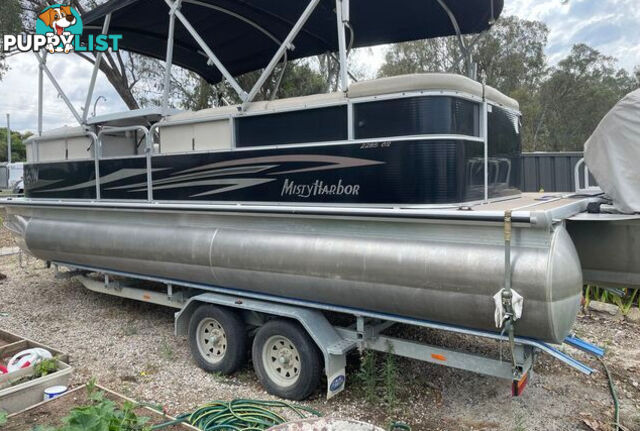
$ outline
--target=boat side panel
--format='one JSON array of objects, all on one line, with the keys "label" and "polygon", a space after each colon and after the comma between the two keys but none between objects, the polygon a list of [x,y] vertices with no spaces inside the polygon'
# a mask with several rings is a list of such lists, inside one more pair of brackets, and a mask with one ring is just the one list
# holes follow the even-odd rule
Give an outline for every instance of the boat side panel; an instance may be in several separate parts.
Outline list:
[{"label": "boat side panel", "polygon": [[[483,147],[482,143],[460,140],[421,140],[398,142],[382,142],[258,150],[182,154],[157,156],[152,159],[154,199],[170,201],[215,201],[362,204],[440,204],[475,201],[484,199],[484,173]],[[94,161],[77,161],[25,165],[25,193],[28,198],[95,199]],[[144,200],[147,196],[145,157],[100,160],[101,198],[117,200]],[[519,177],[517,156],[511,153],[493,154],[490,164],[490,198],[516,195],[515,178]]]}]

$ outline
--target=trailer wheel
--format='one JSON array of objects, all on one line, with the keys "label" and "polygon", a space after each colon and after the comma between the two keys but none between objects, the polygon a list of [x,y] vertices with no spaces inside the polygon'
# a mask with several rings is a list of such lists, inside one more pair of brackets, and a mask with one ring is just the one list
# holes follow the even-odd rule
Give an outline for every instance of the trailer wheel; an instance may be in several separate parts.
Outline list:
[{"label": "trailer wheel", "polygon": [[254,369],[261,383],[269,393],[286,399],[299,400],[307,398],[316,388],[320,382],[322,369],[320,354],[316,345],[306,332],[299,324],[285,320],[273,320],[262,326],[258,331],[253,342],[252,357]]},{"label": "trailer wheel", "polygon": [[219,372],[223,374],[231,374],[244,364],[246,360],[247,344],[247,333],[244,322],[237,313],[227,309],[211,305],[202,305],[192,315],[189,325],[189,341],[192,354],[198,366],[208,372]]}]

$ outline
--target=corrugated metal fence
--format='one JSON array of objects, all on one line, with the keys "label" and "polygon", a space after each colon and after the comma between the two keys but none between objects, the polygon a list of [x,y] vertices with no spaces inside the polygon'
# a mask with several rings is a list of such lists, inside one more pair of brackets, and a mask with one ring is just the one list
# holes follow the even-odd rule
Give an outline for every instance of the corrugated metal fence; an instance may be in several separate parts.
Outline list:
[{"label": "corrugated metal fence", "polygon": [[[566,192],[575,191],[574,170],[576,164],[583,156],[583,152],[533,152],[533,153],[522,153],[522,190],[525,192],[536,192],[542,190],[546,192]],[[590,184],[595,186],[596,182],[594,178],[590,176]]]}]

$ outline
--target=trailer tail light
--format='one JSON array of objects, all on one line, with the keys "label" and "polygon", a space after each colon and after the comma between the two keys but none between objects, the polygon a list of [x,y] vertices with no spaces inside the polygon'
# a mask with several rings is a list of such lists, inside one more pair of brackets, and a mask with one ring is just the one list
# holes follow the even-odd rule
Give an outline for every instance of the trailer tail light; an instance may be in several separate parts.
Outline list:
[{"label": "trailer tail light", "polygon": [[516,397],[521,395],[524,391],[529,379],[529,375],[527,371],[519,380],[514,380],[512,383],[512,396]]}]

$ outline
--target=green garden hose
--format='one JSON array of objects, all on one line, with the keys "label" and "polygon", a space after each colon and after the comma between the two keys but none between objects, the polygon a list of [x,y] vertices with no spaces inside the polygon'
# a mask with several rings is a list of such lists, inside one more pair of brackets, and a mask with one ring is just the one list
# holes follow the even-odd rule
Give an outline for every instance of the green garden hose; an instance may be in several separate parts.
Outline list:
[{"label": "green garden hose", "polygon": [[401,421],[397,421],[397,422],[392,423],[389,429],[389,431],[411,431],[411,427],[407,424],[406,423]]},{"label": "green garden hose", "polygon": [[286,423],[287,419],[272,410],[275,409],[287,410],[304,419],[310,415],[323,416],[317,411],[307,407],[279,401],[253,400],[246,399],[237,399],[229,402],[223,401],[213,401],[198,408],[192,412],[179,415],[176,420],[153,426],[151,430],[158,430],[181,423],[187,423],[205,431],[262,431],[276,425]]},{"label": "green garden hose", "polygon": [[617,431],[621,429],[619,414],[619,402],[615,388],[613,380],[608,368],[602,358],[598,358],[604,369],[607,377],[609,386],[610,392],[612,396],[614,405],[614,430]]}]

